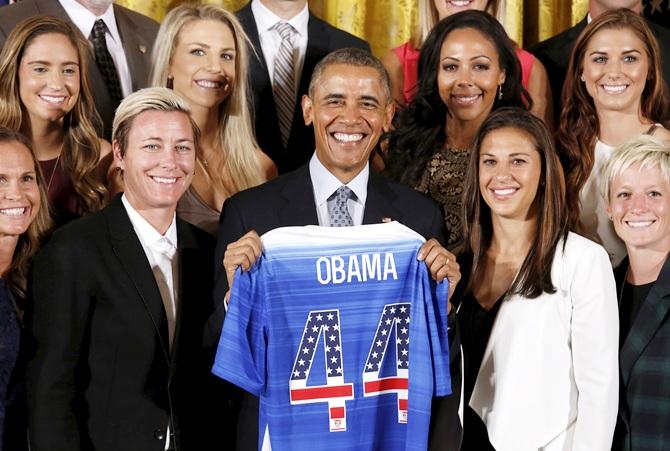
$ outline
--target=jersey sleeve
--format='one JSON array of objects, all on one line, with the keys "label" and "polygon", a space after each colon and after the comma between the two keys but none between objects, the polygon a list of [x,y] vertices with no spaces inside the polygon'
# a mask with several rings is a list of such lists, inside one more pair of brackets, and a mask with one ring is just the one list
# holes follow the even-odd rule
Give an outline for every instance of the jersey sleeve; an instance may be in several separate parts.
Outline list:
[{"label": "jersey sleeve", "polygon": [[445,278],[443,282],[437,284],[428,277],[429,290],[431,295],[426,297],[426,321],[433,365],[435,391],[434,396],[445,396],[452,394],[451,385],[451,379],[449,367],[448,313],[448,293],[449,281]]},{"label": "jersey sleeve", "polygon": [[265,279],[262,275],[262,267],[264,263],[262,259],[246,273],[238,269],[235,276],[228,310],[221,334],[212,371],[218,376],[238,386],[256,396],[260,396],[266,386],[266,356],[267,346],[265,328],[265,310],[263,306],[265,299]]}]

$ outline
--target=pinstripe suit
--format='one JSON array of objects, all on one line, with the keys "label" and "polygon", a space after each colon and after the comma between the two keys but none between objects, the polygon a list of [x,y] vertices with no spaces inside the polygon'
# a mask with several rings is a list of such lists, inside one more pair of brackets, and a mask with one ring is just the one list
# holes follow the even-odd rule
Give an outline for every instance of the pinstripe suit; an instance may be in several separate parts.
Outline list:
[{"label": "pinstripe suit", "polygon": [[[613,450],[640,451],[653,451],[670,450],[670,258],[667,258],[656,282],[642,303],[620,351],[620,395],[619,416],[615,436]],[[616,279],[620,292],[628,267],[627,258],[617,269]]]}]

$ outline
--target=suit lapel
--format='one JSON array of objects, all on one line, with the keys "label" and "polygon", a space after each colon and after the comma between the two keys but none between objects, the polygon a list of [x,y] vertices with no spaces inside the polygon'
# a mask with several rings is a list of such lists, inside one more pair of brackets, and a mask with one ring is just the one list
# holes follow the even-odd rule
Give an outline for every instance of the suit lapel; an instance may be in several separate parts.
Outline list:
[{"label": "suit lapel", "polygon": [[250,58],[253,69],[251,73],[265,78],[266,82],[269,83],[269,75],[261,45],[257,27],[251,8],[251,2],[249,4],[237,12],[237,16],[244,29],[252,45]]},{"label": "suit lapel", "polygon": [[314,193],[309,171],[309,165],[305,164],[294,172],[288,179],[281,193],[283,204],[278,209],[279,224],[282,226],[295,225],[318,225],[317,209],[314,198]]},{"label": "suit lapel", "polygon": [[[178,293],[175,332],[172,351],[172,355],[177,355],[183,323],[190,324],[197,324],[197,322],[191,320],[191,314],[196,305],[192,305],[188,298],[190,297],[200,302],[198,294],[201,287],[208,286],[199,279],[206,275],[197,270],[202,267],[202,259],[205,258],[200,251],[196,240],[189,226],[183,221],[177,218],[178,254],[179,263],[178,276]],[[174,372],[175,366],[173,363],[170,367],[170,375]],[[207,297],[210,293],[204,294]],[[174,363],[175,359],[171,361]]]},{"label": "suit lapel", "polygon": [[371,170],[368,182],[368,188],[363,220],[363,224],[370,224],[381,223],[383,218],[388,218],[402,222],[403,219],[402,214],[394,205],[395,195],[384,178]]},{"label": "suit lapel", "polygon": [[70,21],[70,19],[65,10],[62,6],[59,1],[47,0],[36,0],[34,3],[40,14],[48,15],[54,17],[65,20]]},{"label": "suit lapel", "polygon": [[296,93],[296,99],[290,137],[289,138],[289,148],[291,148],[291,141],[301,137],[301,133],[305,127],[301,102],[302,102],[301,93],[307,93],[312,74],[316,65],[323,57],[329,53],[330,43],[330,36],[323,27],[323,23],[310,12],[308,22],[308,37],[304,60]]},{"label": "suit lapel", "polygon": [[122,42],[127,63],[132,80],[132,90],[135,91],[147,86],[148,82],[148,74],[146,69],[149,65],[145,63],[149,57],[149,52],[151,52],[150,43],[143,41],[141,37],[133,28],[132,22],[123,10],[115,5],[114,12],[117,25]]},{"label": "suit lapel", "polygon": [[120,261],[121,265],[132,282],[137,292],[139,300],[143,305],[153,324],[160,341],[164,356],[169,365],[170,358],[167,319],[160,293],[143,248],[134,230],[131,222],[121,201],[122,196],[118,195],[103,212],[107,221],[113,251]]},{"label": "suit lapel", "polygon": [[624,384],[628,384],[632,368],[670,311],[670,256],[665,262],[656,282],[643,302],[638,313],[624,342],[620,354],[621,372]]}]

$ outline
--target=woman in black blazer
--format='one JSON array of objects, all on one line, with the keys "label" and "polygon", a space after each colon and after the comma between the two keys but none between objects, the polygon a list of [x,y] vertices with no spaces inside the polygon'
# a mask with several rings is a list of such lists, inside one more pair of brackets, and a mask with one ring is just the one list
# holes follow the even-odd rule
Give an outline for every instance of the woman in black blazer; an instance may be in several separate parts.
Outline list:
[{"label": "woman in black blazer", "polygon": [[620,146],[602,171],[601,193],[608,204],[607,212],[617,234],[625,243],[628,256],[617,269],[620,321],[620,390],[619,413],[613,449],[634,451],[670,449],[670,260],[668,256],[670,249],[670,148],[653,137],[642,135]]}]

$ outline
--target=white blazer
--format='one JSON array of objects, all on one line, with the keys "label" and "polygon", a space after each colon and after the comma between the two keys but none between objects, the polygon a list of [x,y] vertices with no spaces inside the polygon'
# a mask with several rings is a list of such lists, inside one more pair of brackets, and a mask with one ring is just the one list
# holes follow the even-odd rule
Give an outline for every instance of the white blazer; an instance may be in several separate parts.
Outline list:
[{"label": "white blazer", "polygon": [[469,403],[486,425],[491,443],[497,451],[557,450],[610,451],[618,407],[618,312],[615,282],[608,255],[601,246],[574,233],[569,233],[564,250],[562,242],[558,244],[551,272],[552,281],[557,291],[553,294],[544,293],[534,300],[514,295],[503,300],[496,318]]}]

